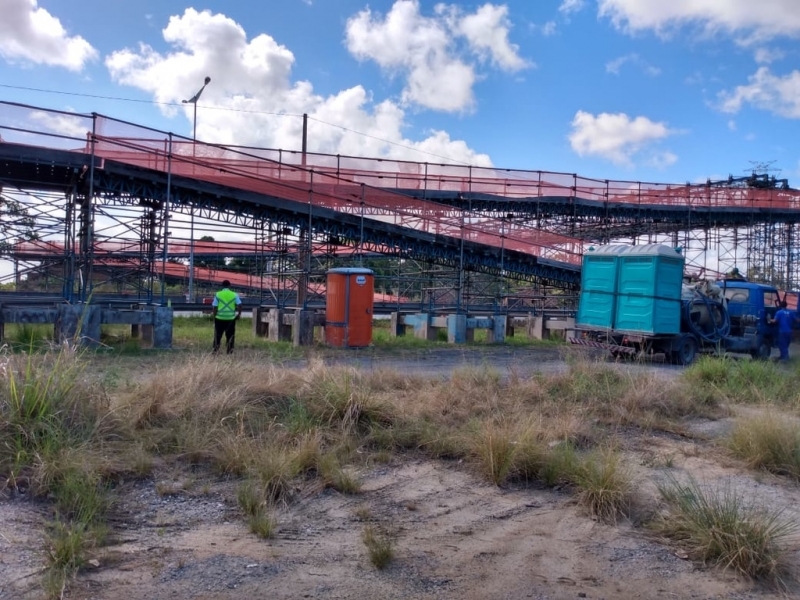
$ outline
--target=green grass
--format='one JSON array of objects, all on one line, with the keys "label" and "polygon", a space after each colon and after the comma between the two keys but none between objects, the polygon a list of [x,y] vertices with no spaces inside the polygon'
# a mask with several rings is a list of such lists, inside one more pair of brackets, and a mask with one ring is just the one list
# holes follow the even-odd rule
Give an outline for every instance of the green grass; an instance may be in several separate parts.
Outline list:
[{"label": "green grass", "polygon": [[101,541],[110,500],[103,473],[104,465],[92,447],[114,428],[104,397],[86,378],[84,361],[78,351],[62,345],[57,351],[0,356],[0,476],[4,477],[6,486],[30,491],[36,496],[49,499],[53,504],[55,516],[48,533],[47,567],[43,583],[45,594],[58,598],[85,562],[87,553]]},{"label": "green grass", "polygon": [[[174,317],[173,322],[173,348],[195,352],[205,352],[211,350],[214,329],[213,320],[209,316]],[[278,360],[304,357],[304,349],[294,348],[291,342],[272,342],[264,338],[257,337],[253,334],[251,318],[243,318],[237,322],[235,346],[237,353],[257,351],[269,360]],[[129,355],[138,355],[147,350],[143,345],[141,338],[132,338],[130,327],[122,325],[105,325],[102,338],[106,348],[114,353]]]},{"label": "green grass", "polygon": [[13,351],[40,351],[47,348],[53,342],[53,326],[44,324],[26,324],[14,324],[7,328],[4,342],[8,344]]},{"label": "green grass", "polygon": [[57,520],[49,525],[46,537],[46,550],[47,568],[44,574],[43,583],[43,590],[48,598],[62,598],[69,583],[86,564],[92,551],[101,543],[105,533],[104,528],[96,525],[92,526],[79,521],[66,521]]},{"label": "green grass", "polygon": [[705,489],[692,479],[685,483],[670,478],[658,488],[667,506],[667,512],[656,521],[655,526],[658,531],[687,549],[691,557],[702,562],[733,570],[750,578],[781,584],[789,572],[790,542],[797,530],[797,524],[783,516],[780,511],[774,512],[747,502],[742,494],[727,486],[720,489]]},{"label": "green grass", "polygon": [[719,358],[704,356],[686,370],[684,374],[685,379],[693,388],[694,396],[705,401],[748,404],[772,403],[777,404],[792,404],[798,402],[798,393],[800,382],[797,371],[785,372],[772,362],[742,359]]}]

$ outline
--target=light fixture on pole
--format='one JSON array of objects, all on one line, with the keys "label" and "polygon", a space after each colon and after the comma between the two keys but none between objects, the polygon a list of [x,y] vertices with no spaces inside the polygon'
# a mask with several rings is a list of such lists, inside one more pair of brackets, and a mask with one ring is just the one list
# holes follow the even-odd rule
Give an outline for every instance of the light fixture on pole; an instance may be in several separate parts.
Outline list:
[{"label": "light fixture on pole", "polygon": [[[195,299],[194,294],[194,211],[192,206],[191,213],[190,239],[189,274],[189,282],[188,299],[190,303],[194,303]],[[187,100],[181,101],[184,103],[190,103],[194,105],[193,116],[193,152],[193,157],[195,156],[196,150],[197,116],[197,103],[202,93],[211,80],[210,76],[206,76],[203,85],[194,96]]]},{"label": "light fixture on pole", "polygon": [[193,140],[196,140],[197,114],[197,104],[206,86],[210,83],[211,79],[209,76],[206,76],[204,80],[204,84],[194,96],[187,100],[181,101],[186,104],[194,104],[193,127]]}]

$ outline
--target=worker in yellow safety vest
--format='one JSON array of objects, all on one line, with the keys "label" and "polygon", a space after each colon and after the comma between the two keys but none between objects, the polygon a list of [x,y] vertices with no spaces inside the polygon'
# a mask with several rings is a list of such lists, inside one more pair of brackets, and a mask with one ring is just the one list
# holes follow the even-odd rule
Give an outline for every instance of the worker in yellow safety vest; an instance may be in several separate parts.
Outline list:
[{"label": "worker in yellow safety vest", "polygon": [[220,347],[223,334],[226,336],[226,350],[228,354],[232,354],[234,347],[236,321],[241,317],[242,307],[242,302],[238,294],[230,289],[230,283],[227,279],[222,282],[222,289],[216,293],[212,303],[214,322],[214,329],[213,352],[217,353]]}]

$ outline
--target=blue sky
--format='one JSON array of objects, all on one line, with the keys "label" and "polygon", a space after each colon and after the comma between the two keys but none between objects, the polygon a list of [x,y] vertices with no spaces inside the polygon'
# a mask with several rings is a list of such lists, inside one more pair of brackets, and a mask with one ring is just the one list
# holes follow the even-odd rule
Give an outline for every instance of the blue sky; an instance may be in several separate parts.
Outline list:
[{"label": "blue sky", "polygon": [[754,163],[769,163],[796,188],[800,181],[800,2],[793,0],[623,0],[509,0],[503,3],[444,3],[421,0],[210,0],[201,4],[172,0],[0,0],[0,99],[81,112],[93,111],[192,136],[192,112],[180,103],[197,91],[206,75],[213,79],[198,103],[198,139],[299,150],[302,112],[310,114],[309,150],[325,152],[568,172],[601,179],[683,182],[745,174]]}]

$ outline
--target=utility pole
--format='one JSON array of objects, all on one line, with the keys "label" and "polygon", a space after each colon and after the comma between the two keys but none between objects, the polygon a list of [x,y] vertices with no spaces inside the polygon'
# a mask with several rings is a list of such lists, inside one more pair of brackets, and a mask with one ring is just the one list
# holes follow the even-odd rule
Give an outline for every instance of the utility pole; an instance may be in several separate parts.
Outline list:
[{"label": "utility pole", "polygon": [[[190,235],[190,245],[189,268],[188,299],[190,303],[194,303],[195,299],[194,292],[194,207],[191,208]],[[197,103],[202,93],[211,80],[210,76],[206,76],[203,85],[196,94],[189,99],[181,101],[184,103],[189,103],[193,104],[193,158],[196,157],[197,109]]]}]

